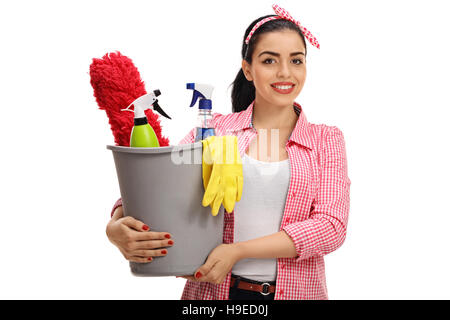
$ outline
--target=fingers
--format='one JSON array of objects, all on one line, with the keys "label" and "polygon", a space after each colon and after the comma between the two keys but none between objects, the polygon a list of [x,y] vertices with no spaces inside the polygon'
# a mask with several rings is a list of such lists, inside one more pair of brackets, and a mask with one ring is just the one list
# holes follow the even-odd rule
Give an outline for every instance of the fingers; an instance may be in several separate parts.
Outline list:
[{"label": "fingers", "polygon": [[155,257],[161,257],[167,255],[168,252],[167,249],[162,249],[158,250],[135,250],[130,252],[126,251],[123,252],[124,255],[126,259],[132,262],[145,263],[147,263],[152,262]]},{"label": "fingers", "polygon": [[154,257],[159,257],[167,255],[168,251],[165,247],[170,247],[174,245],[174,241],[171,237],[171,234],[166,232],[158,232],[150,231],[150,227],[142,222],[130,216],[122,218],[121,225],[123,229],[121,239],[118,244],[120,250],[126,259],[132,262],[145,263],[151,262]]},{"label": "fingers", "polygon": [[204,196],[202,201],[202,205],[206,207],[207,206],[214,200],[219,189],[220,175],[215,175],[209,182],[205,191]]},{"label": "fingers", "polygon": [[121,220],[123,224],[131,229],[137,233],[131,232],[130,236],[131,239],[136,241],[149,240],[166,240],[171,238],[170,233],[164,232],[154,232],[150,231],[150,227],[142,222],[130,216],[125,217]]},{"label": "fingers", "polygon": [[223,200],[224,196],[224,188],[222,187],[220,187],[216,196],[213,203],[212,210],[212,215],[215,216],[217,215]]},{"label": "fingers", "polygon": [[159,241],[152,240],[150,241],[136,241],[132,243],[128,246],[122,251],[126,259],[133,262],[146,263],[153,261],[153,257],[160,257],[168,255],[168,250],[164,247],[170,247],[174,245],[174,241],[171,239],[165,239],[167,240]]},{"label": "fingers", "polygon": [[203,162],[202,165],[202,177],[204,189],[205,190],[207,189],[210,179],[211,176],[212,166],[207,164]]},{"label": "fingers", "polygon": [[127,226],[137,231],[148,231],[149,229],[149,227],[147,225],[140,221],[130,216],[128,216],[123,218],[122,219],[122,223]]},{"label": "fingers", "polygon": [[138,249],[145,249],[143,250],[150,249],[157,249],[161,248],[170,247],[174,245],[174,241],[171,239],[167,239],[163,240],[152,240],[136,241],[135,248]]},{"label": "fingers", "polygon": [[210,182],[206,190],[202,201],[202,205],[206,207],[206,206],[211,205],[211,212],[213,216],[217,215],[223,200],[224,200],[224,186],[222,185],[223,181],[221,175],[214,177]]},{"label": "fingers", "polygon": [[154,260],[150,257],[142,257],[134,256],[128,257],[124,255],[127,260],[131,262],[142,263],[148,263]]},{"label": "fingers", "polygon": [[194,274],[194,276],[195,280],[200,281],[211,281],[211,277],[210,272],[211,270],[218,261],[214,259],[209,259],[204,263],[206,264],[202,265],[199,269],[198,268]]},{"label": "fingers", "polygon": [[226,212],[231,213],[233,210],[235,205],[237,190],[236,182],[236,178],[234,177],[226,177],[226,181],[225,184],[226,186],[224,194],[223,204],[226,211]]},{"label": "fingers", "polygon": [[149,231],[145,232],[132,232],[133,241],[134,240],[138,241],[153,240],[164,240],[171,239],[171,237],[170,233],[164,232],[160,232]]}]

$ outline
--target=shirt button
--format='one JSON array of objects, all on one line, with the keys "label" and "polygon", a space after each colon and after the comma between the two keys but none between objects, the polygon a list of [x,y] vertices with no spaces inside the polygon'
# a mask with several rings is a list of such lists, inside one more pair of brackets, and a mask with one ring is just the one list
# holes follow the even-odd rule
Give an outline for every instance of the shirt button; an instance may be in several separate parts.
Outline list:
[{"label": "shirt button", "polygon": [[284,292],[281,288],[279,291],[279,295],[283,295]]},{"label": "shirt button", "polygon": [[284,269],[285,268],[285,264],[281,264],[281,269]]},{"label": "shirt button", "polygon": [[296,197],[296,193],[294,192],[292,192],[291,195],[294,199]]}]

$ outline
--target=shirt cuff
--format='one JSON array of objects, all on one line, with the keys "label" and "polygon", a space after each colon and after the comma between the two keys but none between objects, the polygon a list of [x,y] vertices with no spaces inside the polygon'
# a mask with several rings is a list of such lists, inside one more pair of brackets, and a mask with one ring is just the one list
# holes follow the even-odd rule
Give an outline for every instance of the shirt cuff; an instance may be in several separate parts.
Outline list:
[{"label": "shirt cuff", "polygon": [[119,198],[114,205],[111,212],[111,217],[112,217],[116,209],[120,206],[122,206],[122,200],[123,199]]},{"label": "shirt cuff", "polygon": [[301,256],[302,251],[301,250],[301,244],[302,240],[299,236],[299,232],[297,224],[293,223],[295,224],[290,224],[283,227],[282,230],[285,231],[292,240],[294,243],[297,254],[297,258],[294,258],[296,262],[300,261],[302,259]]}]

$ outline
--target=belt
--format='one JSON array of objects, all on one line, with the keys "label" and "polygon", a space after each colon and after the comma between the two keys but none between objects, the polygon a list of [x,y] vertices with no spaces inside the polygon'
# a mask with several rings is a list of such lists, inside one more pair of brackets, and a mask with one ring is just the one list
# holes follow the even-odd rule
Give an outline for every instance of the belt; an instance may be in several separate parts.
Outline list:
[{"label": "belt", "polygon": [[231,288],[232,286],[233,288],[238,280],[237,287],[239,289],[240,289],[252,291],[261,293],[263,295],[267,295],[275,292],[275,285],[272,285],[266,282],[264,283],[255,283],[246,281],[239,277],[232,276],[231,281]]}]

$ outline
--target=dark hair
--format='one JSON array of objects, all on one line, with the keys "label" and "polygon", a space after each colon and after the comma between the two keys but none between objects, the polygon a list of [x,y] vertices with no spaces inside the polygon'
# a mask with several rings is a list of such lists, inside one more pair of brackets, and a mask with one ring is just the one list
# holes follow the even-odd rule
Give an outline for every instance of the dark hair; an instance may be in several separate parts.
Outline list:
[{"label": "dark hair", "polygon": [[[252,22],[247,29],[244,36],[241,53],[243,59],[252,64],[252,57],[254,49],[258,41],[259,36],[264,33],[287,29],[297,31],[305,45],[305,57],[306,55],[306,44],[304,36],[299,27],[295,24],[288,20],[282,19],[276,19],[265,23],[258,28],[252,36],[248,45],[245,44],[245,40],[255,24],[268,17],[275,16],[273,15],[266,15],[268,16],[261,17]],[[232,85],[232,91],[231,95],[232,103],[232,112],[239,112],[245,110],[255,98],[255,88],[252,81],[247,80],[241,67]]]}]

